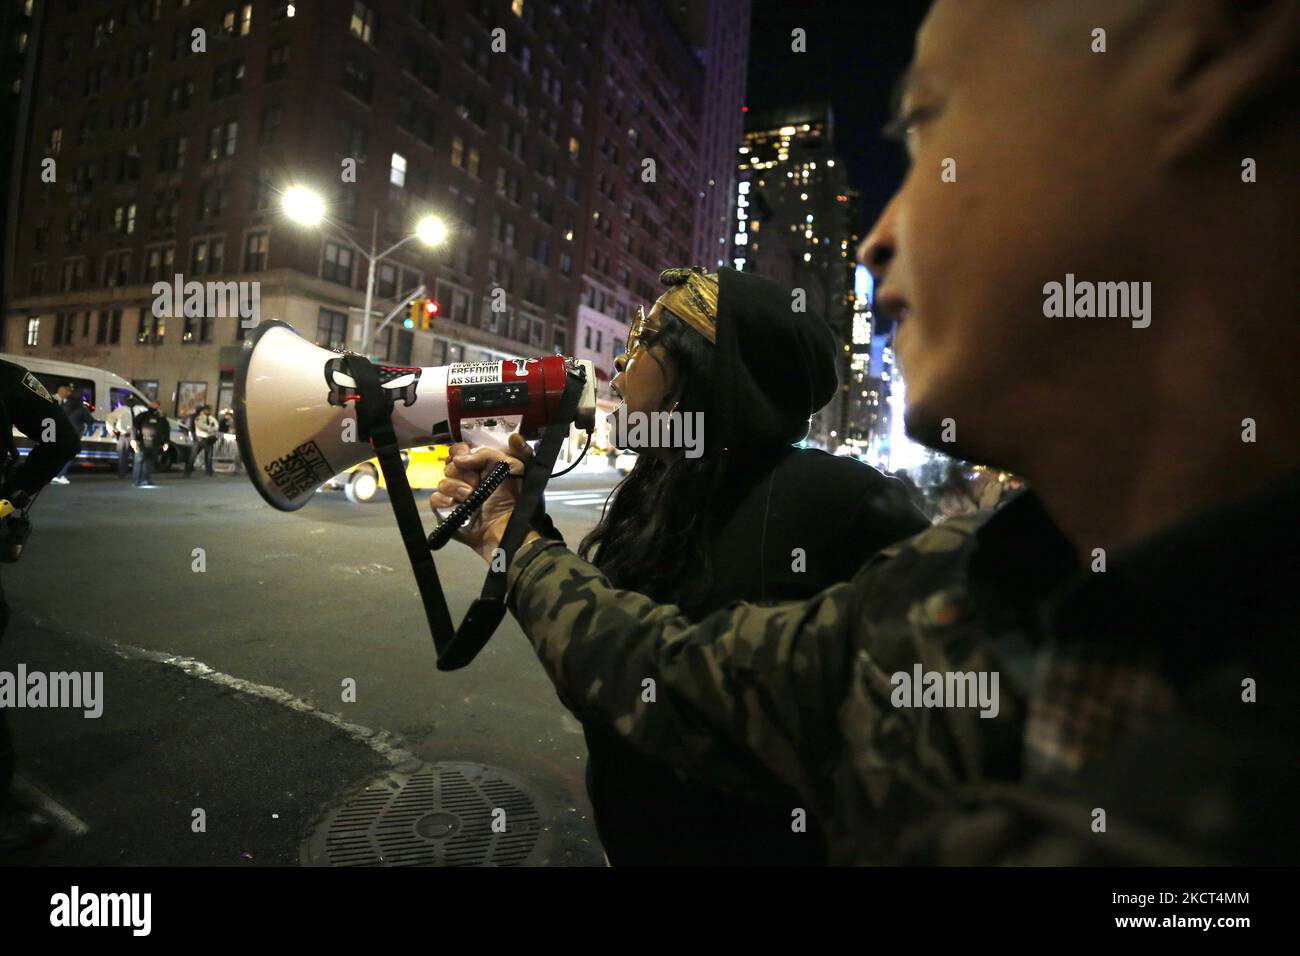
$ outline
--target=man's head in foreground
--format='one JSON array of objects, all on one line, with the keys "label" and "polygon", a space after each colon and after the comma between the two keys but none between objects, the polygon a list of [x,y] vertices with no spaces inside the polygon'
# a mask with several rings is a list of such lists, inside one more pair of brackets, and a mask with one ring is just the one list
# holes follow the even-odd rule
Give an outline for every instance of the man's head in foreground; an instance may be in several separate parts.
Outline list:
[{"label": "man's head in foreground", "polygon": [[[1054,486],[1072,480],[1145,482],[1147,496],[1233,479],[1243,488],[1297,464],[1300,435],[1293,411],[1300,403],[1293,363],[1300,340],[1296,170],[1300,160],[1300,0],[937,0],[920,32],[899,110],[913,168],[862,247],[863,260],[879,275],[879,306],[901,317],[896,344],[907,386],[907,428],[920,441],[964,458],[1002,465],[1029,476],[1051,508]],[[1076,536],[1129,537],[1181,516],[1142,504],[1137,490],[1110,503],[1136,517],[1108,530],[1102,517],[1083,519]],[[1125,283],[1103,288],[1088,318],[1079,283]],[[1243,418],[1257,423],[1258,442],[1243,443]],[[1051,282],[1061,284],[1055,315],[1047,299]],[[1125,312],[1103,318],[1095,313],[1108,306]],[[1229,475],[1208,477],[1212,462]]]}]

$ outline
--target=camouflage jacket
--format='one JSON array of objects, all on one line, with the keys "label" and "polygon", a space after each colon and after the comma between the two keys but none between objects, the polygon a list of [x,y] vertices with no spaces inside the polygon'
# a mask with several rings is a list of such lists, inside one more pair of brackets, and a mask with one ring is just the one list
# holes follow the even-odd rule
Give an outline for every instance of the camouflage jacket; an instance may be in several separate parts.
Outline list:
[{"label": "camouflage jacket", "polygon": [[1024,714],[1022,692],[1003,681],[997,716],[981,718],[977,709],[903,709],[891,705],[891,675],[920,663],[929,672],[985,672],[1002,667],[994,648],[977,640],[958,590],[942,587],[972,540],[973,519],[949,522],[880,553],[850,582],[831,587],[807,603],[770,606],[734,605],[693,625],[674,608],[610,586],[597,570],[554,541],[532,542],[518,552],[511,574],[511,607],[556,686],[589,717],[604,718],[637,746],[703,782],[776,801],[794,796],[791,813],[802,810],[824,823],[833,862],[887,862],[895,858],[893,835],[960,783],[1016,775]]},{"label": "camouflage jacket", "polygon": [[[1113,556],[1103,573],[1078,567],[1073,551],[1031,493],[1022,495],[992,514],[955,518],[876,554],[852,579],[800,604],[727,607],[693,625],[672,607],[611,587],[596,569],[551,540],[522,547],[510,572],[510,605],[554,684],[592,719],[604,719],[633,744],[704,782],[779,799],[790,796],[825,826],[833,863],[1095,863],[1294,862],[1296,839],[1288,818],[1298,793],[1291,754],[1297,724],[1295,627],[1300,615],[1288,554],[1295,521],[1279,521],[1298,489],[1294,478],[1279,491],[1224,508]],[[998,674],[996,717],[953,698],[900,694],[900,675]]]}]

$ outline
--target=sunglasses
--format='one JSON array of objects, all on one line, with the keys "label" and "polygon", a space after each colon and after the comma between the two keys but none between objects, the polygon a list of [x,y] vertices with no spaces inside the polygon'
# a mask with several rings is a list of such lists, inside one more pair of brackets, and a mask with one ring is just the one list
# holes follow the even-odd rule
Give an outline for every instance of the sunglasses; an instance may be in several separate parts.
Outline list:
[{"label": "sunglasses", "polygon": [[642,349],[647,348],[660,333],[661,329],[657,323],[650,320],[643,306],[637,306],[635,316],[629,331],[626,349],[627,360],[630,362]]}]

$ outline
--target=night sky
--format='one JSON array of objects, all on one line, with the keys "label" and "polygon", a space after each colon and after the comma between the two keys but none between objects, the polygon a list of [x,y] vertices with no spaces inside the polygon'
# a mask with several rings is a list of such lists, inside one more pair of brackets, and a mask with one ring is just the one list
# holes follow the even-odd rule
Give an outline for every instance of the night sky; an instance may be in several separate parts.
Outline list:
[{"label": "night sky", "polygon": [[[796,4],[779,0],[754,0],[747,101],[752,110],[830,98],[835,120],[835,148],[849,166],[851,183],[861,190],[865,225],[872,223],[900,181],[906,166],[902,148],[883,138],[880,131],[889,119],[894,86],[911,60],[914,36],[929,6],[929,0],[805,0]],[[807,53],[791,52],[791,31],[798,26],[807,31]]]}]

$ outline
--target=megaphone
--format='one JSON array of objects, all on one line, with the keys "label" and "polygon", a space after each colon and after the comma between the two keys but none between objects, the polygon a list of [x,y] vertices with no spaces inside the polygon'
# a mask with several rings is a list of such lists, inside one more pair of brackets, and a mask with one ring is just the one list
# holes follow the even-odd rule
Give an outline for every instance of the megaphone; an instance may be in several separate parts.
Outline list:
[{"label": "megaphone", "polygon": [[[323,483],[375,455],[357,415],[358,388],[341,353],[317,347],[284,321],[263,320],[244,342],[234,383],[237,442],[249,476],[264,500],[281,511],[294,511],[304,506]],[[391,409],[390,419],[401,449],[466,440],[472,444],[500,444],[500,436],[516,430],[531,441],[555,418],[569,369],[576,363],[585,366],[586,374],[575,423],[590,433],[595,425],[595,376],[592,364],[556,355],[418,368],[375,366]]]}]

